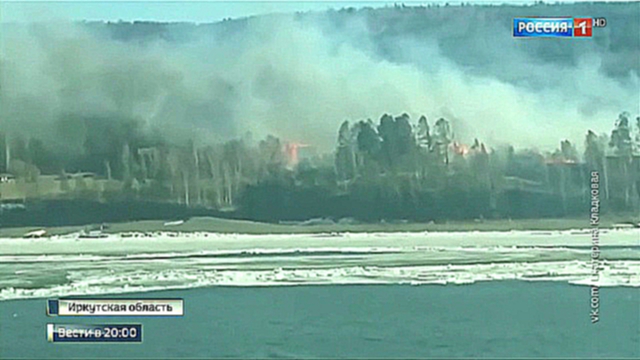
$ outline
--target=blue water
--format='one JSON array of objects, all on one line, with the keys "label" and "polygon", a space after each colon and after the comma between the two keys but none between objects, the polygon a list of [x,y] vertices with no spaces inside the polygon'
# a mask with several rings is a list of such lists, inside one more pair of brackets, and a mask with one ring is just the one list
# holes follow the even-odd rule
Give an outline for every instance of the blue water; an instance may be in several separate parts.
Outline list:
[{"label": "blue water", "polygon": [[[277,357],[335,358],[534,357],[640,358],[640,291],[636,288],[601,288],[601,319],[596,325],[591,324],[589,314],[589,288],[558,282],[537,282],[502,281],[460,286],[438,286],[368,285],[241,288],[217,287],[138,294],[128,294],[123,297],[183,297],[185,301],[185,317],[178,318],[46,318],[45,299],[0,301],[0,358],[136,358],[225,357],[254,358]],[[140,344],[54,344],[45,342],[45,325],[48,321],[63,323],[142,323],[144,343]]]}]

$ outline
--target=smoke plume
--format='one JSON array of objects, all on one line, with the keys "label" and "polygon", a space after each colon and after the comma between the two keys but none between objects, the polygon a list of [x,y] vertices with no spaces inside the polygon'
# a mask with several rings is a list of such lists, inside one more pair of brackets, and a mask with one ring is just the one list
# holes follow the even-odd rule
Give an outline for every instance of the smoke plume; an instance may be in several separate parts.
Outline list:
[{"label": "smoke plume", "polygon": [[[439,116],[451,119],[456,137],[465,143],[477,138],[493,146],[504,143],[552,150],[565,138],[581,146],[585,131],[608,132],[620,111],[638,112],[639,84],[637,71],[614,75],[606,72],[612,61],[605,44],[595,43],[569,44],[567,39],[549,39],[556,47],[571,46],[571,51],[558,50],[558,56],[536,56],[539,39],[513,39],[510,32],[510,18],[475,34],[473,41],[460,41],[458,49],[452,39],[468,30],[454,23],[429,31],[390,35],[386,22],[374,23],[370,17],[355,12],[337,25],[332,17],[344,16],[332,13],[313,16],[277,15],[237,20],[237,26],[219,25],[222,30],[211,31],[212,26],[187,30],[165,26],[161,36],[116,38],[108,26],[66,22],[30,24],[4,24],[0,42],[0,127],[4,132],[39,138],[52,147],[70,153],[81,151],[88,136],[85,118],[107,122],[136,121],[142,130],[178,142],[193,139],[200,143],[219,141],[252,132],[256,138],[272,134],[287,140],[307,143],[327,151],[334,147],[340,123],[347,119],[353,121],[370,118],[377,121],[383,113],[408,113],[414,121],[424,113],[432,124]],[[141,31],[154,24],[136,24],[124,29],[138,26]],[[403,22],[401,15],[394,22]]]}]

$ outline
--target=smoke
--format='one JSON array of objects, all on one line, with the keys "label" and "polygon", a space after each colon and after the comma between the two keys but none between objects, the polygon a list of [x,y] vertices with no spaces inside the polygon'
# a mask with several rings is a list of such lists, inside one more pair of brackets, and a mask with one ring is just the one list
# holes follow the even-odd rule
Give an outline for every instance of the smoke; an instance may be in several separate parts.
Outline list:
[{"label": "smoke", "polygon": [[113,39],[106,30],[89,30],[87,25],[65,22],[25,25],[5,25],[0,40],[0,126],[3,131],[42,139],[65,152],[81,151],[88,137],[84,119],[97,119],[104,122],[136,121],[143,131],[159,133],[168,140],[178,142],[193,139],[203,144],[240,136],[249,131],[257,137],[273,134],[287,140],[305,142],[327,152],[335,146],[338,128],[343,120],[379,119],[384,112],[397,115],[406,112],[415,120],[424,113],[432,123],[440,116],[451,120],[457,138],[465,143],[477,138],[494,147],[504,143],[550,150],[556,148],[561,140],[568,139],[580,146],[587,130],[608,132],[621,110],[638,111],[639,83],[637,72],[620,79],[607,76],[602,70],[603,53],[595,51],[586,52],[572,65],[533,58],[521,40],[512,39],[506,25],[504,34],[477,46],[478,60],[456,57],[437,35],[408,36],[385,46],[392,56],[381,55],[377,30],[356,16],[341,28],[336,28],[324,17],[311,17],[301,20],[291,14],[247,19],[240,30],[214,33],[201,29],[190,34],[188,41],[142,40],[122,41]]}]

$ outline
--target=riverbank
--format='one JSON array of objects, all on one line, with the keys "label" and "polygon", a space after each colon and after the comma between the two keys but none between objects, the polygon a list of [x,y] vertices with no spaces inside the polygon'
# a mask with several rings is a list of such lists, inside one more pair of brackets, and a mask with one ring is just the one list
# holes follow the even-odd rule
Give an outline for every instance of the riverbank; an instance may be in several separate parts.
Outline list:
[{"label": "riverbank", "polygon": [[[453,221],[442,223],[353,223],[349,224],[337,223],[327,223],[304,225],[262,223],[253,221],[227,219],[208,217],[195,217],[181,223],[156,220],[125,222],[109,224],[108,228],[103,231],[107,233],[138,232],[156,232],[160,231],[183,232],[237,233],[244,234],[303,234],[326,233],[339,233],[346,232],[355,233],[424,232],[499,231],[557,231],[577,229],[590,228],[589,218],[544,219],[491,220],[475,221]],[[36,230],[44,229],[48,235],[60,235],[78,232],[88,228],[85,226],[62,226],[58,227],[26,227],[4,228],[0,229],[0,238],[22,237],[29,232]],[[601,229],[620,227],[637,227],[640,222],[640,216],[622,215],[610,215],[601,217],[599,225]]]}]

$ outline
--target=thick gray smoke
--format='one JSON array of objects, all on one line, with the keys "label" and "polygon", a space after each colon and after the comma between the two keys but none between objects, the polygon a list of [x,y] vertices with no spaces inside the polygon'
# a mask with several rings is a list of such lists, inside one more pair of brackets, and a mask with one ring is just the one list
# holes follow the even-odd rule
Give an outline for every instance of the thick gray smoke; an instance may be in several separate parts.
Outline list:
[{"label": "thick gray smoke", "polygon": [[356,16],[338,30],[322,17],[299,20],[295,16],[279,15],[253,18],[245,22],[241,31],[213,34],[202,31],[193,32],[188,41],[116,41],[100,31],[89,31],[86,25],[61,22],[26,26],[6,25],[1,37],[0,117],[2,130],[39,137],[71,151],[81,150],[85,137],[82,122],[75,123],[64,120],[81,118],[134,119],[144,123],[148,131],[158,131],[169,139],[177,141],[193,138],[200,142],[210,142],[240,136],[250,130],[257,138],[271,133],[287,140],[305,142],[327,151],[334,146],[339,125],[343,120],[378,119],[384,113],[400,114],[407,111],[415,121],[423,113],[433,122],[440,117],[451,118],[457,138],[466,143],[476,137],[492,146],[507,142],[519,146],[553,150],[565,137],[581,146],[586,129],[608,132],[621,110],[636,112],[640,95],[638,74],[633,72],[622,78],[609,77],[602,72],[603,54],[596,52],[584,53],[572,66],[534,59],[522,49],[527,46],[522,40],[512,39],[506,26],[504,36],[495,36],[477,45],[478,59],[489,63],[476,64],[473,59],[454,61],[437,36],[411,37],[393,42],[391,56],[380,55],[377,37],[382,29],[374,29]]}]

